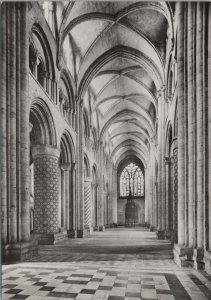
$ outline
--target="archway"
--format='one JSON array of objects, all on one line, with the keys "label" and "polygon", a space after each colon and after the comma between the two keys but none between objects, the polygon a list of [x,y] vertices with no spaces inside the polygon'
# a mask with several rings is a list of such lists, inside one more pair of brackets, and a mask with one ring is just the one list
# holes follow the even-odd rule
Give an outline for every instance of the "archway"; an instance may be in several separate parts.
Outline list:
[{"label": "archway", "polygon": [[59,226],[60,230],[68,230],[68,234],[70,237],[74,235],[75,225],[75,153],[73,144],[71,136],[69,132],[65,131],[62,136],[60,142],[60,148],[59,171]]},{"label": "archway", "polygon": [[144,224],[145,222],[145,175],[143,163],[136,157],[131,157],[124,159],[120,164],[118,168],[117,175],[117,188],[118,192],[117,207],[117,223],[120,225],[125,225],[127,226],[133,224],[133,225]]},{"label": "archway", "polygon": [[32,103],[29,119],[31,129],[30,134],[30,152],[31,154],[30,159],[31,181],[31,207],[30,216],[31,232],[34,232],[37,236],[39,243],[46,244],[50,244],[54,243],[55,234],[59,233],[59,215],[58,210],[59,206],[58,191],[58,161],[60,153],[56,146],[56,132],[52,116],[45,102],[41,99],[35,99]]}]

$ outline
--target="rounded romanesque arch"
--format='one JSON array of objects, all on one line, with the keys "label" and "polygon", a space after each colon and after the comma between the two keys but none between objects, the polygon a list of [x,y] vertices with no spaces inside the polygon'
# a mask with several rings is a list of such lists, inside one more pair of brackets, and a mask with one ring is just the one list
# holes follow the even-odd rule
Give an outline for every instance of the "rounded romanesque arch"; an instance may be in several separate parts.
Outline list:
[{"label": "rounded romanesque arch", "polygon": [[50,110],[47,105],[42,99],[38,98],[32,101],[32,103],[30,111],[29,121],[31,125],[30,140],[32,144],[37,145],[45,145],[57,146],[56,142],[57,140],[56,136],[56,132],[54,123]]},{"label": "rounded romanesque arch", "polygon": [[31,73],[48,95],[54,100],[56,99],[55,86],[55,71],[53,58],[49,44],[46,36],[39,24],[35,23],[32,27],[30,32],[29,39],[29,68]]},{"label": "rounded romanesque arch", "polygon": [[46,103],[42,99],[38,98],[32,101],[29,118],[30,126],[30,139],[31,157],[30,161],[31,181],[31,186],[30,209],[34,212],[29,215],[34,218],[30,223],[34,225],[31,229],[38,237],[39,242],[42,243],[43,237],[47,234],[52,234],[57,233],[59,229],[58,224],[58,187],[59,182],[58,177],[58,162],[60,151],[57,147],[57,137],[54,122],[50,111]]},{"label": "rounded romanesque arch", "polygon": [[75,151],[71,135],[66,129],[62,135],[60,141],[60,146],[59,169],[59,226],[60,230],[68,230],[68,235],[72,235],[75,227],[75,221],[74,217],[75,213],[75,191],[76,187],[75,172]]}]

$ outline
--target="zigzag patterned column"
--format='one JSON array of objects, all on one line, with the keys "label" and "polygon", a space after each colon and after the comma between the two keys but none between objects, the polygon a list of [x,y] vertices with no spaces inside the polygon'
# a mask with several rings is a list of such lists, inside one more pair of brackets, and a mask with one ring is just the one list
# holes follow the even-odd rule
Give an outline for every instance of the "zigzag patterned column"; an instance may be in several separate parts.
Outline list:
[{"label": "zigzag patterned column", "polygon": [[92,222],[92,218],[91,201],[91,183],[92,179],[90,178],[85,178],[84,183],[84,225],[86,229],[90,229]]}]

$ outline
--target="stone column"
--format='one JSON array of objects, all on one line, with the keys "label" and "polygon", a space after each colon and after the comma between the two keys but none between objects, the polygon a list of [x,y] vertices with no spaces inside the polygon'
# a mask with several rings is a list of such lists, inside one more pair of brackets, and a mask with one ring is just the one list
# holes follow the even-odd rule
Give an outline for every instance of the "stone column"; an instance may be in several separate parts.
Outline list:
[{"label": "stone column", "polygon": [[62,171],[62,178],[64,179],[61,179],[62,186],[61,187],[61,193],[63,204],[63,210],[62,214],[64,219],[64,226],[62,226],[68,230],[70,229],[70,215],[71,203],[72,199],[70,190],[71,190],[70,174],[71,168],[71,163],[64,163],[60,165],[60,167]]},{"label": "stone column", "polygon": [[203,205],[204,207],[203,198],[203,3],[197,3],[197,7],[196,30],[196,114],[197,124],[196,128],[197,140],[197,149],[196,147],[197,155],[197,168],[196,172],[197,174],[197,248],[203,248],[204,227],[203,220],[204,222]]},{"label": "stone column", "polygon": [[187,104],[186,100],[187,96],[187,66],[188,68],[187,59],[188,54],[187,51],[187,25],[185,21],[185,17],[187,13],[188,4],[179,2],[176,4],[177,32],[177,94],[178,98],[177,102],[178,114],[178,162],[177,160],[178,166],[178,211],[178,245],[174,245],[174,257],[176,262],[181,266],[193,266],[192,253],[192,249],[187,247],[188,239],[188,205],[187,201],[188,195],[187,185],[188,179],[188,173],[187,175],[188,167],[187,161],[188,153],[188,144],[187,135],[188,137],[187,119],[188,115],[187,110]]},{"label": "stone column", "polygon": [[166,169],[165,176],[166,191],[165,195],[166,201],[166,220],[165,233],[165,237],[167,238],[171,237],[169,235],[169,211],[170,193],[169,188],[170,190],[170,161],[169,157],[166,157],[165,160]]},{"label": "stone column", "polygon": [[76,226],[77,228],[77,211],[76,192],[77,183],[76,178],[76,172],[75,163],[72,163],[71,167],[71,171],[69,173],[70,181],[69,179],[70,190],[70,194],[69,213],[69,224],[68,237],[73,238],[75,238],[77,235]]},{"label": "stone column", "polygon": [[149,221],[149,214],[148,216],[149,208],[149,179],[148,168],[145,168],[145,184],[144,182],[145,186],[145,223],[147,223],[148,225]]},{"label": "stone column", "polygon": [[155,195],[154,187],[154,183],[153,178],[150,174],[149,179],[149,204],[148,213],[150,220],[149,219],[150,230],[153,231],[155,230],[155,200],[154,193]]},{"label": "stone column", "polygon": [[174,239],[173,234],[173,218],[174,220],[173,211],[173,187],[173,157],[167,157],[165,158],[166,168],[166,229],[165,237],[172,240]]},{"label": "stone column", "polygon": [[7,216],[8,212],[7,203],[7,128],[7,83],[6,85],[7,79],[7,71],[6,73],[7,67],[7,25],[8,9],[7,7],[8,3],[2,3],[1,6],[1,65],[1,87],[0,91],[1,95],[0,94],[1,99],[0,103],[1,107],[1,118],[0,122],[1,126],[1,231],[2,245],[5,245],[8,241],[8,220]]},{"label": "stone column", "polygon": [[91,201],[91,184],[92,178],[88,177],[87,176],[84,180],[84,225],[86,229],[90,232],[90,231],[92,220]]},{"label": "stone column", "polygon": [[112,163],[109,163],[108,174],[109,174],[108,178],[109,186],[109,198],[108,202],[109,210],[108,221],[109,225],[112,225],[113,223],[113,210],[112,193],[112,179],[113,167]]},{"label": "stone column", "polygon": [[66,181],[65,175],[66,175],[64,170],[62,168],[61,171],[61,227],[65,228],[65,209],[66,195],[65,190],[66,188],[65,184],[66,184],[65,180]]},{"label": "stone column", "polygon": [[117,191],[117,170],[115,169],[113,169],[112,180],[112,195],[113,211],[113,223],[117,224],[117,196],[118,198]]},{"label": "stone column", "polygon": [[204,25],[203,27],[204,20],[203,7],[203,3],[197,3],[196,20],[196,142],[196,157],[197,165],[196,170],[197,192],[197,244],[197,248],[194,252],[195,267],[199,268],[203,266],[201,262],[203,258],[204,238],[204,180],[203,149],[204,145],[203,119],[203,110],[204,92],[203,81],[204,71],[203,67],[204,63],[203,55],[204,57],[204,50],[203,48],[204,44],[203,33]]},{"label": "stone column", "polygon": [[178,97],[178,244],[184,247],[185,243],[185,145],[184,141],[185,139],[185,132],[184,99],[184,80],[185,82],[184,73],[184,25],[185,27],[184,21],[185,3],[178,2],[177,4],[176,2],[177,18],[178,25],[177,30],[177,61],[178,59],[177,68],[177,87],[178,93],[177,91]]},{"label": "stone column", "polygon": [[104,230],[104,223],[103,218],[104,220],[103,209],[103,150],[102,143],[101,141],[99,148],[99,171],[98,175],[99,179],[99,185],[98,189],[99,189],[97,202],[98,204],[98,220],[99,230]]},{"label": "stone column", "polygon": [[164,104],[163,93],[162,88],[158,93],[158,221],[157,238],[160,239],[164,239],[164,226],[163,228],[164,222],[164,218],[165,212],[164,212],[163,193],[163,142],[163,136],[164,108]]},{"label": "stone column", "polygon": [[195,226],[194,221],[195,194],[194,192],[195,188],[194,179],[194,162],[195,158],[194,153],[195,136],[194,134],[195,130],[194,123],[194,85],[193,76],[194,72],[193,67],[193,62],[194,56],[193,58],[194,36],[194,23],[193,19],[194,9],[194,3],[188,3],[188,16],[187,33],[188,31],[187,38],[187,61],[188,65],[187,72],[187,91],[188,99],[187,103],[188,123],[188,246],[192,248],[194,247],[194,237],[195,229],[194,231]]},{"label": "stone column", "polygon": [[[18,211],[17,204],[17,190],[16,192],[17,182],[16,169],[17,165],[16,148],[16,138],[17,140],[16,131],[16,112],[17,108],[16,93],[17,86],[16,85],[16,78],[17,74],[13,71],[16,69],[16,53],[15,42],[10,45],[9,54],[9,62],[11,69],[10,74],[10,78],[7,79],[10,80],[9,96],[8,98],[9,102],[8,105],[10,109],[10,112],[8,125],[8,129],[10,136],[10,141],[8,145],[9,150],[10,154],[10,160],[8,161],[9,175],[8,179],[10,183],[11,188],[9,194],[10,203],[9,207],[9,217],[10,223],[9,242],[12,243],[16,243],[18,238],[17,235],[17,209]],[[16,13],[15,11],[16,7],[12,4],[10,11],[9,23],[10,29],[9,35],[11,40],[15,41],[16,37]],[[27,140],[28,138],[28,129],[27,131]],[[26,168],[29,169],[29,163]]]},{"label": "stone column", "polygon": [[155,223],[154,225],[157,230],[158,224],[158,208],[159,210],[158,203],[158,184],[157,180],[154,184],[154,201],[155,199],[154,210],[155,214],[154,217]]},{"label": "stone column", "polygon": [[58,211],[59,202],[58,179],[58,160],[60,155],[60,151],[56,148],[46,145],[33,146],[32,151],[34,162],[34,185],[35,189],[34,200],[34,214],[35,212],[34,221],[34,231],[37,237],[40,244],[54,244],[57,240],[67,236],[67,234],[58,234],[59,232],[58,222],[59,218]]},{"label": "stone column", "polygon": [[77,235],[79,238],[83,238],[85,234],[84,227],[84,154],[83,147],[84,139],[83,134],[84,136],[83,125],[84,127],[83,120],[83,100],[78,98],[77,103]]},{"label": "stone column", "polygon": [[173,162],[174,160],[173,167],[173,196],[174,214],[174,222],[173,226],[174,234],[174,242],[177,243],[178,241],[178,153],[177,144],[177,140],[176,138],[173,142],[172,149],[173,147]]},{"label": "stone column", "polygon": [[29,40],[27,27],[27,17],[28,3],[8,3],[4,2],[1,7],[1,106],[1,146],[2,164],[1,175],[2,180],[1,184],[2,216],[2,239],[3,243],[2,254],[3,260],[19,260],[36,252],[36,246],[33,241],[29,241],[30,237],[30,217],[29,206],[30,198],[29,189],[30,185],[29,160],[29,113],[28,90],[28,62]]},{"label": "stone column", "polygon": [[208,56],[208,76],[207,80],[208,88],[207,102],[208,106],[207,113],[207,121],[208,123],[206,127],[207,128],[206,141],[207,146],[208,150],[206,155],[209,157],[209,161],[207,162],[207,166],[206,175],[207,181],[205,194],[206,198],[206,206],[205,210],[206,214],[206,221],[205,225],[206,231],[206,250],[204,255],[205,269],[207,273],[211,274],[211,219],[211,158],[211,138],[210,140],[211,132],[211,100],[210,102],[211,96],[211,83],[210,85],[211,79],[211,51],[210,47],[211,41],[211,7],[210,3],[207,3],[208,7],[207,12],[208,10],[208,30],[207,34],[208,40],[207,38]]},{"label": "stone column", "polygon": [[98,214],[99,210],[98,206],[99,206],[98,198],[99,192],[99,184],[96,184],[95,187],[95,226],[98,231],[99,227],[99,219]]}]

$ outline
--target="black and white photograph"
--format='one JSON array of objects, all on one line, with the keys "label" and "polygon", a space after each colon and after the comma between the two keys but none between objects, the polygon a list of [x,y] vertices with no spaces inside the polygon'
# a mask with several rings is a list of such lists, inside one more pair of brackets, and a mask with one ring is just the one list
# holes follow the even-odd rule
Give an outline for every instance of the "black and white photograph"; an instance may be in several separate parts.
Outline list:
[{"label": "black and white photograph", "polygon": [[1,247],[1,299],[56,300],[211,300],[211,2],[114,1],[17,1],[0,1],[0,149]]}]

